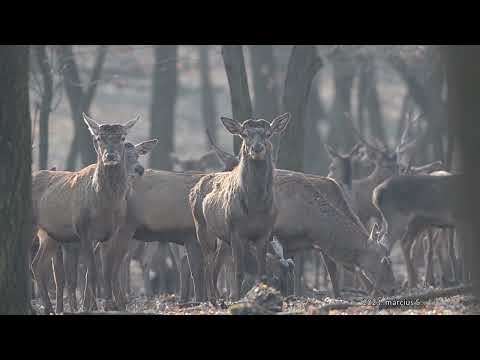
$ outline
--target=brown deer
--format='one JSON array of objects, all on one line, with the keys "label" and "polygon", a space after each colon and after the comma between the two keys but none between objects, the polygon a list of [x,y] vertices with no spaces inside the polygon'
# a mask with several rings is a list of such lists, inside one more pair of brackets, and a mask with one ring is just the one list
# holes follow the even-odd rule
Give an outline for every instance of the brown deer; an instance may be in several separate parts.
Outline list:
[{"label": "brown deer", "polygon": [[190,194],[190,202],[198,240],[206,257],[206,273],[208,284],[212,298],[216,295],[215,287],[213,283],[213,262],[217,239],[228,242],[232,248],[235,280],[232,289],[232,299],[239,299],[245,268],[245,253],[248,242],[254,242],[256,249],[258,268],[257,275],[259,279],[266,274],[266,260],[267,246],[270,239],[277,214],[273,188],[273,179],[274,167],[272,159],[272,145],[269,140],[272,135],[280,133],[287,127],[291,115],[287,113],[276,118],[270,123],[264,119],[254,120],[246,120],[241,124],[234,120],[222,117],[222,123],[231,134],[242,138],[239,165],[230,172],[216,173],[204,177],[195,185]]},{"label": "brown deer", "polygon": [[[287,256],[291,256],[301,250],[309,250],[317,247],[321,252],[331,279],[334,296],[339,298],[340,292],[337,279],[336,262],[345,263],[348,270],[355,271],[358,267],[361,278],[369,289],[391,294],[395,287],[395,281],[386,249],[380,244],[375,241],[368,241],[369,237],[367,231],[347,202],[340,187],[333,179],[314,175],[310,175],[284,170],[276,169],[274,175],[274,189],[278,203],[279,214],[274,227],[274,234],[281,242],[286,252]],[[230,255],[224,242],[220,242],[215,261],[214,285],[220,268]],[[232,170],[236,165],[234,156],[223,152],[222,158],[228,158],[230,166],[225,170]],[[316,202],[315,211],[311,212],[313,198]],[[339,239],[337,246],[331,244],[333,238]],[[346,256],[341,253],[357,255]],[[324,225],[324,232],[320,227]]]},{"label": "brown deer", "polygon": [[[96,308],[95,287],[91,285],[96,283],[96,268],[93,248],[95,243],[106,241],[116,233],[125,216],[126,208],[126,198],[128,190],[128,177],[125,154],[125,137],[138,120],[138,118],[129,121],[123,125],[115,124],[99,124],[83,113],[86,123],[92,136],[97,153],[97,163],[76,172],[42,170],[34,173],[32,191],[34,195],[33,204],[34,225],[56,241],[61,242],[79,242],[84,253],[87,265],[87,275],[83,306],[88,310]],[[41,241],[38,253],[31,265],[36,277],[41,271],[38,265],[44,263],[45,249]],[[48,296],[45,291],[41,290],[44,301]]]},{"label": "brown deer", "polygon": [[[400,240],[401,247],[407,270],[409,287],[415,287],[418,280],[410,255],[414,239],[430,226],[442,228],[458,228],[458,224],[463,225],[464,215],[461,210],[458,190],[462,183],[462,174],[453,175],[443,170],[426,175],[405,175],[393,177],[381,184],[375,189],[372,200],[383,216],[384,243],[390,252],[396,241]],[[427,251],[427,259],[431,258],[433,242],[430,238]],[[427,275],[431,265],[427,263]],[[453,265],[455,259],[450,259]]]}]

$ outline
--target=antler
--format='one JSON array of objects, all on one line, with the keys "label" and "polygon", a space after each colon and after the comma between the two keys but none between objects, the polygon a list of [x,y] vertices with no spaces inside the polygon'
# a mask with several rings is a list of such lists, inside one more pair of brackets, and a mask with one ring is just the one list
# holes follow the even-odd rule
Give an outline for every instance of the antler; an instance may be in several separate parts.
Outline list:
[{"label": "antler", "polygon": [[353,120],[352,116],[349,113],[345,112],[344,114],[350,122],[352,130],[358,139],[365,145],[371,149],[380,152],[382,152],[382,150],[381,150],[367,141],[360,133],[355,126]]}]

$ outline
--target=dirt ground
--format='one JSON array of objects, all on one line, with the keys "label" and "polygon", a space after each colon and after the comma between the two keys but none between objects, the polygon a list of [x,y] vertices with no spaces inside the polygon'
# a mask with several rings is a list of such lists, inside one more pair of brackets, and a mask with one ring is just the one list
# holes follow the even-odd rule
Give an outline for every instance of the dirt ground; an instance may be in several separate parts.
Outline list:
[{"label": "dirt ground", "polygon": [[[112,314],[179,315],[331,315],[475,315],[480,314],[480,302],[475,300],[469,295],[459,295],[447,297],[440,297],[430,300],[421,300],[422,295],[432,292],[433,289],[417,289],[402,293],[401,296],[409,296],[409,300],[404,301],[403,303],[373,298],[363,297],[353,293],[344,293],[342,300],[332,298],[323,292],[319,292],[307,297],[297,297],[293,296],[283,297],[275,290],[265,285],[261,284],[253,288],[241,301],[233,303],[220,300],[214,305],[210,303],[180,303],[175,295],[168,295],[149,298],[142,296],[130,298],[126,313],[113,312]],[[38,314],[42,314],[44,309],[39,299],[31,301]],[[99,299],[99,311],[92,314],[108,314],[103,311],[103,300]],[[66,314],[70,310],[66,301]],[[413,301],[417,295],[419,299]]]}]

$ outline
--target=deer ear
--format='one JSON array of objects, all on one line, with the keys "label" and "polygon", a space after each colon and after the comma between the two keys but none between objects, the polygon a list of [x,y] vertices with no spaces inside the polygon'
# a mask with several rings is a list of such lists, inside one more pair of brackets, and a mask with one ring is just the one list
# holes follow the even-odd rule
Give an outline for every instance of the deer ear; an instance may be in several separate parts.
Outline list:
[{"label": "deer ear", "polygon": [[158,143],[158,139],[152,139],[154,140],[149,140],[135,145],[135,149],[139,155],[145,155],[149,153],[157,144]]},{"label": "deer ear", "polygon": [[272,120],[273,121],[270,123],[272,135],[273,134],[277,133],[278,134],[284,131],[286,128],[290,120],[291,115],[288,112],[284,114],[279,116]]},{"label": "deer ear", "polygon": [[234,120],[229,118],[223,117],[221,117],[221,120],[224,126],[231,134],[240,136],[243,132],[243,128],[241,124]]},{"label": "deer ear", "polygon": [[128,133],[129,130],[137,123],[140,118],[140,115],[137,115],[134,119],[127,121],[123,126],[126,132]]},{"label": "deer ear", "polygon": [[100,125],[91,118],[89,117],[84,113],[82,113],[84,121],[86,124],[90,132],[93,136],[97,136],[98,134]]}]

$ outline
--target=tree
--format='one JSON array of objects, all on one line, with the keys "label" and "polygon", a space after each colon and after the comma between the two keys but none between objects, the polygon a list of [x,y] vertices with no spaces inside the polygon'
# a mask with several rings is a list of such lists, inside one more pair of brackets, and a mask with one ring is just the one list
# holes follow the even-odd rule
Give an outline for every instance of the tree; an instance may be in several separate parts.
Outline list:
[{"label": "tree", "polygon": [[285,169],[297,171],[303,171],[304,167],[304,159],[305,143],[304,139],[305,131],[305,116],[311,85],[314,77],[323,64],[321,59],[317,55],[315,46],[305,45],[295,45],[292,50],[288,66],[283,99],[284,110],[290,112],[292,117],[289,125],[281,141],[279,149],[278,167]]},{"label": "tree", "polygon": [[328,139],[328,144],[338,149],[343,149],[344,152],[349,151],[355,142],[353,133],[350,129],[351,125],[346,114],[351,114],[351,98],[353,82],[355,75],[355,67],[352,59],[352,55],[347,52],[343,49],[337,48],[332,53],[330,57],[333,64],[333,71],[335,91],[335,96],[330,115],[331,128]]},{"label": "tree", "polygon": [[68,154],[66,166],[66,170],[74,170],[78,153],[80,153],[82,166],[86,166],[96,162],[96,155],[91,143],[91,136],[88,130],[84,125],[82,118],[82,112],[89,113],[100,79],[108,50],[107,46],[103,45],[97,46],[96,55],[90,78],[86,83],[82,82],[78,66],[73,51],[73,45],[62,45],[58,47],[58,52],[63,70],[64,86],[69,102],[74,129],[74,137]]},{"label": "tree", "polygon": [[218,121],[216,117],[217,115],[215,103],[215,99],[214,90],[212,86],[210,72],[209,45],[199,45],[199,52],[201,83],[202,110],[202,114],[205,127],[210,133],[214,142],[216,142],[216,130]]},{"label": "tree", "polygon": [[174,127],[175,109],[177,94],[177,61],[178,45],[154,45],[154,64],[152,80],[152,93],[150,113],[150,119],[151,125],[150,134],[151,138],[159,138],[158,146],[152,152],[150,159],[150,166],[158,169],[169,170],[173,167],[169,156],[174,150]]},{"label": "tree", "polygon": [[2,189],[0,196],[0,314],[25,314],[30,313],[30,297],[29,246],[33,237],[32,220],[31,173],[31,128],[28,85],[29,77],[29,46],[19,45],[5,45],[0,47],[0,160],[3,170],[0,174],[0,184]]},{"label": "tree", "polygon": [[[235,120],[242,122],[248,119],[251,119],[253,115],[250,95],[249,90],[242,45],[222,45],[222,55],[229,85],[232,108],[232,115]],[[234,153],[238,154],[240,149],[241,141],[240,137],[234,136]]]},{"label": "tree", "polygon": [[480,235],[480,225],[478,207],[480,200],[480,189],[478,185],[480,181],[480,168],[479,164],[480,144],[478,140],[480,136],[480,103],[479,99],[480,89],[480,45],[447,45],[443,50],[446,67],[448,90],[448,120],[450,124],[449,128],[453,130],[460,146],[460,157],[466,185],[460,189],[455,189],[463,195],[463,201],[468,219],[468,224],[473,233],[463,238],[465,250],[465,263],[470,273],[476,297],[480,297],[480,264],[478,260],[480,256],[480,244],[478,240]]},{"label": "tree", "polygon": [[40,112],[39,117],[39,169],[47,169],[48,165],[49,124],[49,117],[52,110],[52,105],[54,94],[54,88],[53,71],[47,52],[47,45],[34,45],[32,48],[37,65],[42,79],[40,86],[40,103],[39,108]]},{"label": "tree", "polygon": [[[277,73],[277,69],[274,57],[273,45],[252,45],[250,48],[250,55],[252,67],[252,73],[254,96],[253,112],[256,118],[262,118],[270,121],[279,114],[280,103],[279,99],[280,91],[278,87],[276,79]],[[278,137],[276,134],[272,140],[274,147],[278,146]]]}]

